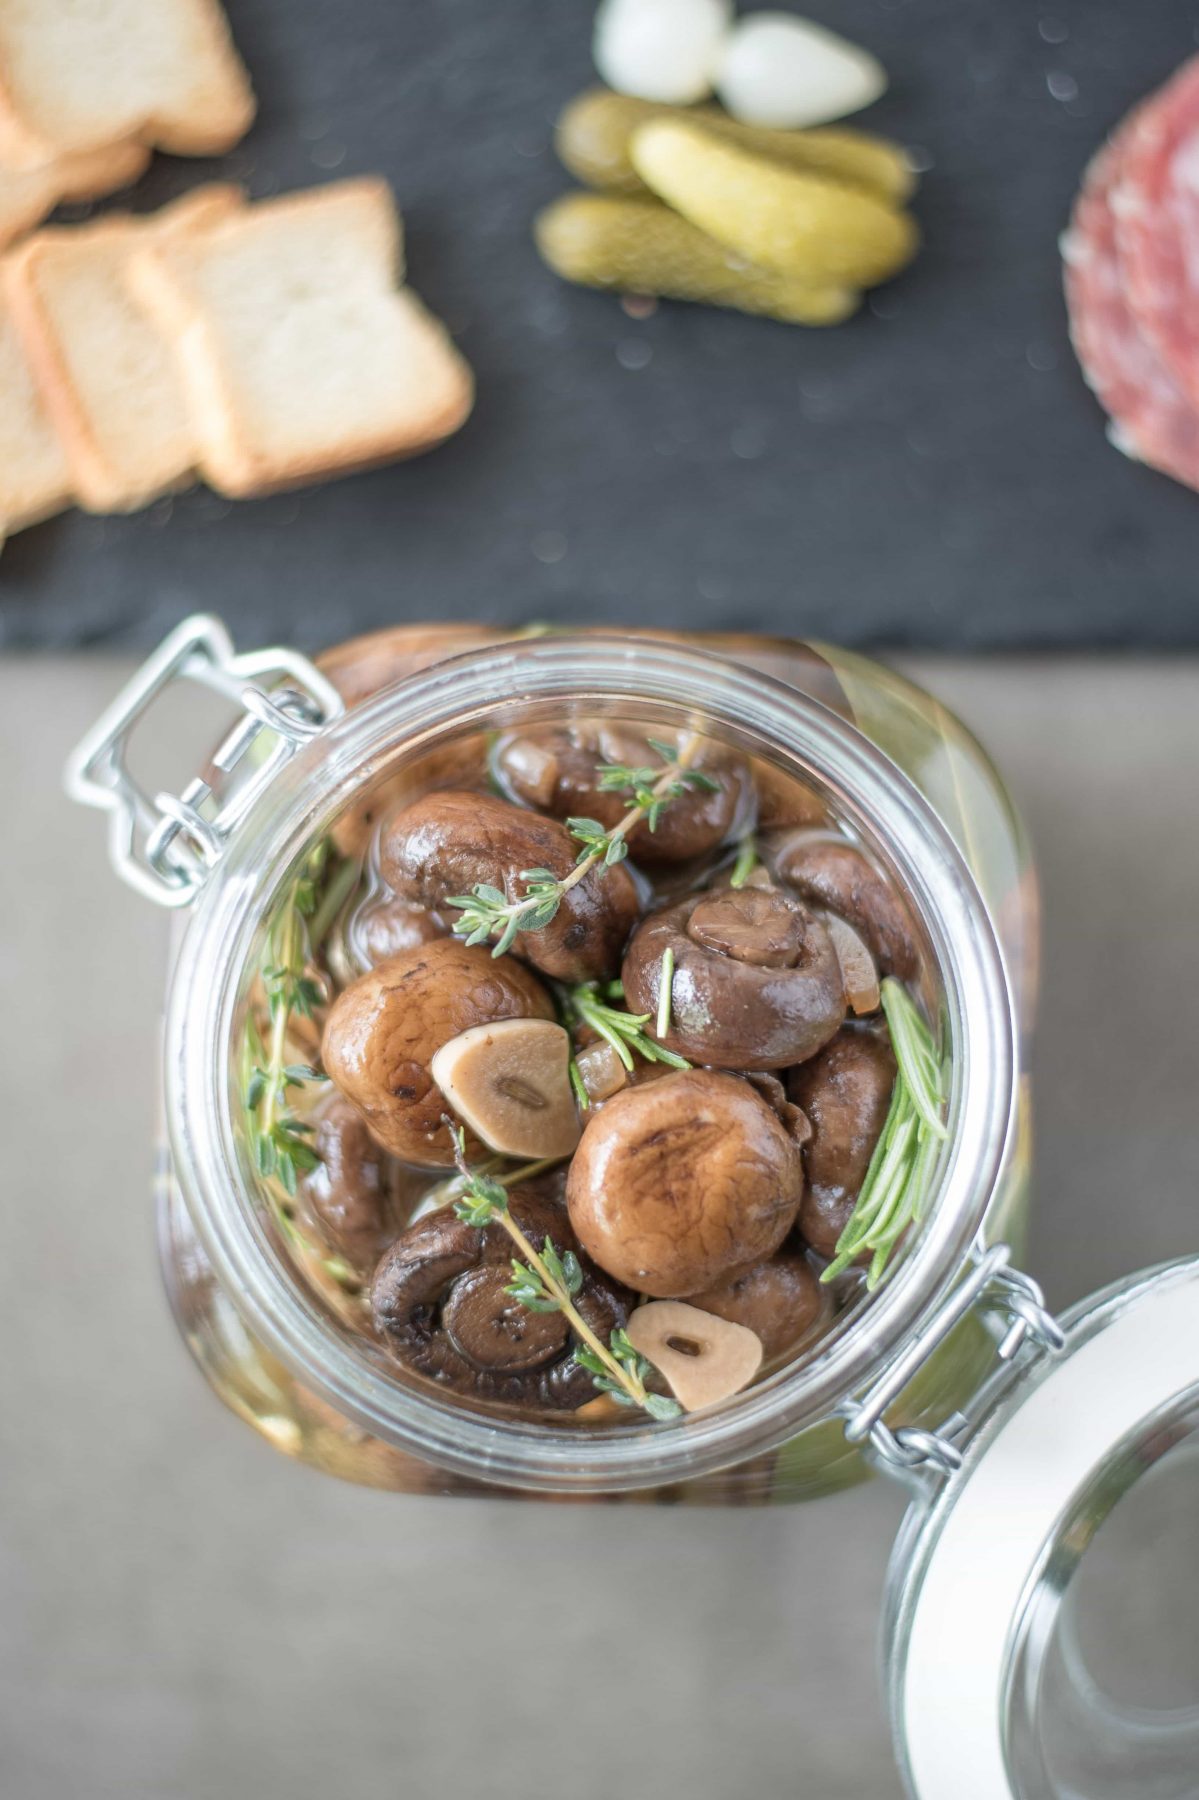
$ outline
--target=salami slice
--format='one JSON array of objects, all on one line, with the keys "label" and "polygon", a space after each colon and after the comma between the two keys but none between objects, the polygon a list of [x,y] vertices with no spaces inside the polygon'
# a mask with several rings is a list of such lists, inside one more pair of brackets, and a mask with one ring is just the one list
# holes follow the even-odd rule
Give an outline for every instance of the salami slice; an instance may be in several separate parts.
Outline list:
[{"label": "salami slice", "polygon": [[1087,170],[1063,244],[1064,278],[1072,341],[1086,378],[1110,418],[1109,439],[1122,451],[1199,491],[1199,412],[1139,324],[1126,297],[1124,274],[1117,246],[1117,225],[1111,197],[1122,175],[1123,134],[1099,152]]},{"label": "salami slice", "polygon": [[1199,404],[1199,59],[1197,55],[1184,64],[1165,86],[1140,106],[1121,135],[1123,150],[1111,201],[1117,223],[1117,241],[1130,303],[1145,334],[1193,400]]}]

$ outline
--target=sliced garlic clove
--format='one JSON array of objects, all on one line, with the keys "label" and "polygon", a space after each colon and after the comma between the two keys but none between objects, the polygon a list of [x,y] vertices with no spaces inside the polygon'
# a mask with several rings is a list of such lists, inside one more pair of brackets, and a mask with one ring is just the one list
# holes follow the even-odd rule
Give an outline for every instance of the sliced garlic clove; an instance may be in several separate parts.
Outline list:
[{"label": "sliced garlic clove", "polygon": [[457,1116],[491,1149],[503,1155],[539,1160],[570,1155],[579,1140],[580,1126],[569,1077],[570,1040],[564,1028],[550,1020],[512,1019],[470,1028],[441,1047],[430,1060],[431,1075]]},{"label": "sliced garlic clove", "polygon": [[715,71],[715,83],[728,112],[745,124],[781,128],[803,128],[833,121],[868,106],[885,91],[888,77],[874,56],[816,24],[782,12],[756,12],[742,19],[723,42]]},{"label": "sliced garlic clove", "polygon": [[856,1016],[878,1012],[881,1003],[878,970],[870,951],[861,937],[847,922],[834,914],[824,914],[824,921],[840,966],[847,1004]]},{"label": "sliced garlic clove", "polygon": [[711,93],[713,65],[732,22],[731,0],[603,0],[596,14],[592,53],[600,76],[618,92],[661,103],[689,104]]},{"label": "sliced garlic clove", "polygon": [[594,1104],[606,1100],[626,1085],[628,1074],[618,1054],[609,1042],[593,1043],[576,1057],[576,1065],[590,1101]]},{"label": "sliced garlic clove", "polygon": [[761,1340],[749,1329],[679,1301],[652,1301],[634,1310],[625,1329],[632,1345],[663,1375],[684,1411],[693,1412],[715,1404],[746,1388],[761,1366],[763,1351]]}]

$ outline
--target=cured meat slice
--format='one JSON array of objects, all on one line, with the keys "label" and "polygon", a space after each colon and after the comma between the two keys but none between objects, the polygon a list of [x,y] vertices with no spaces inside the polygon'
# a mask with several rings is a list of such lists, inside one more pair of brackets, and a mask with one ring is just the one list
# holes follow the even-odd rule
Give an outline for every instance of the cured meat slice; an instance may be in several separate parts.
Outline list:
[{"label": "cured meat slice", "polygon": [[1199,404],[1199,59],[1197,55],[1184,64],[1167,84],[1139,107],[1119,137],[1122,147],[1118,177],[1112,195],[1119,250],[1129,301],[1143,330],[1193,401]]},{"label": "cured meat slice", "polygon": [[1072,340],[1085,377],[1110,418],[1109,438],[1118,449],[1199,491],[1199,412],[1142,328],[1127,300],[1112,195],[1121,178],[1124,133],[1100,151],[1088,168],[1062,245],[1065,287]]}]

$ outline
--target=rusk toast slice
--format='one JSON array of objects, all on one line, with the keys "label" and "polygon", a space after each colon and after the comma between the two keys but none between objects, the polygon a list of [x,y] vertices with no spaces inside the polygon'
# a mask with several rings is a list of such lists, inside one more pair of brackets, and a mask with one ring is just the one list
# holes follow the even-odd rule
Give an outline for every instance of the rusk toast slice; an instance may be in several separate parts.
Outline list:
[{"label": "rusk toast slice", "polygon": [[141,176],[151,157],[149,148],[133,140],[126,140],[96,150],[67,154],[32,169],[12,169],[0,164],[0,248],[34,227],[61,202],[91,200],[131,184]]},{"label": "rusk toast slice", "polygon": [[182,155],[220,154],[242,137],[254,115],[254,99],[248,76],[235,50],[220,0],[0,0],[0,155],[13,166],[30,166],[70,152],[91,150],[132,136]]},{"label": "rusk toast slice", "polygon": [[7,301],[0,292],[0,537],[56,512],[70,502],[70,476],[66,459],[44,406]]},{"label": "rusk toast slice", "polygon": [[148,244],[180,241],[242,205],[238,187],[215,183],[191,193],[155,215],[108,217],[92,225],[43,230],[9,255],[4,270],[7,292],[45,404],[62,441],[79,504],[98,512],[132,511],[191,478],[196,464],[198,441],[179,381],[174,353],[128,288],[131,256]]},{"label": "rusk toast slice", "polygon": [[146,245],[132,269],[135,289],[173,342],[201,444],[199,465],[209,483],[234,498],[298,485],[425,450],[457,430],[473,402],[473,376],[446,332],[408,289],[399,290],[400,224],[390,190],[383,180],[365,177],[254,205],[204,231]]}]

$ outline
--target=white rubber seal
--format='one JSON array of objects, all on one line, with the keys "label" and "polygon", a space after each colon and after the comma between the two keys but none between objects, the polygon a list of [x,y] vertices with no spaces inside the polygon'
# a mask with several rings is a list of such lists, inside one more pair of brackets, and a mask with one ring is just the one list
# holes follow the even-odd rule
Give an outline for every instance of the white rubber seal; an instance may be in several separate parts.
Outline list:
[{"label": "white rubber seal", "polygon": [[1055,1366],[997,1435],[971,1474],[946,1519],[916,1598],[905,1665],[902,1713],[911,1781],[919,1800],[979,1800],[1014,1800],[1005,1761],[1002,1696],[1013,1625],[1030,1575],[1072,1498],[1118,1443],[1150,1415],[1199,1383],[1199,1319],[1194,1282],[1149,1289],[1116,1319]]}]

